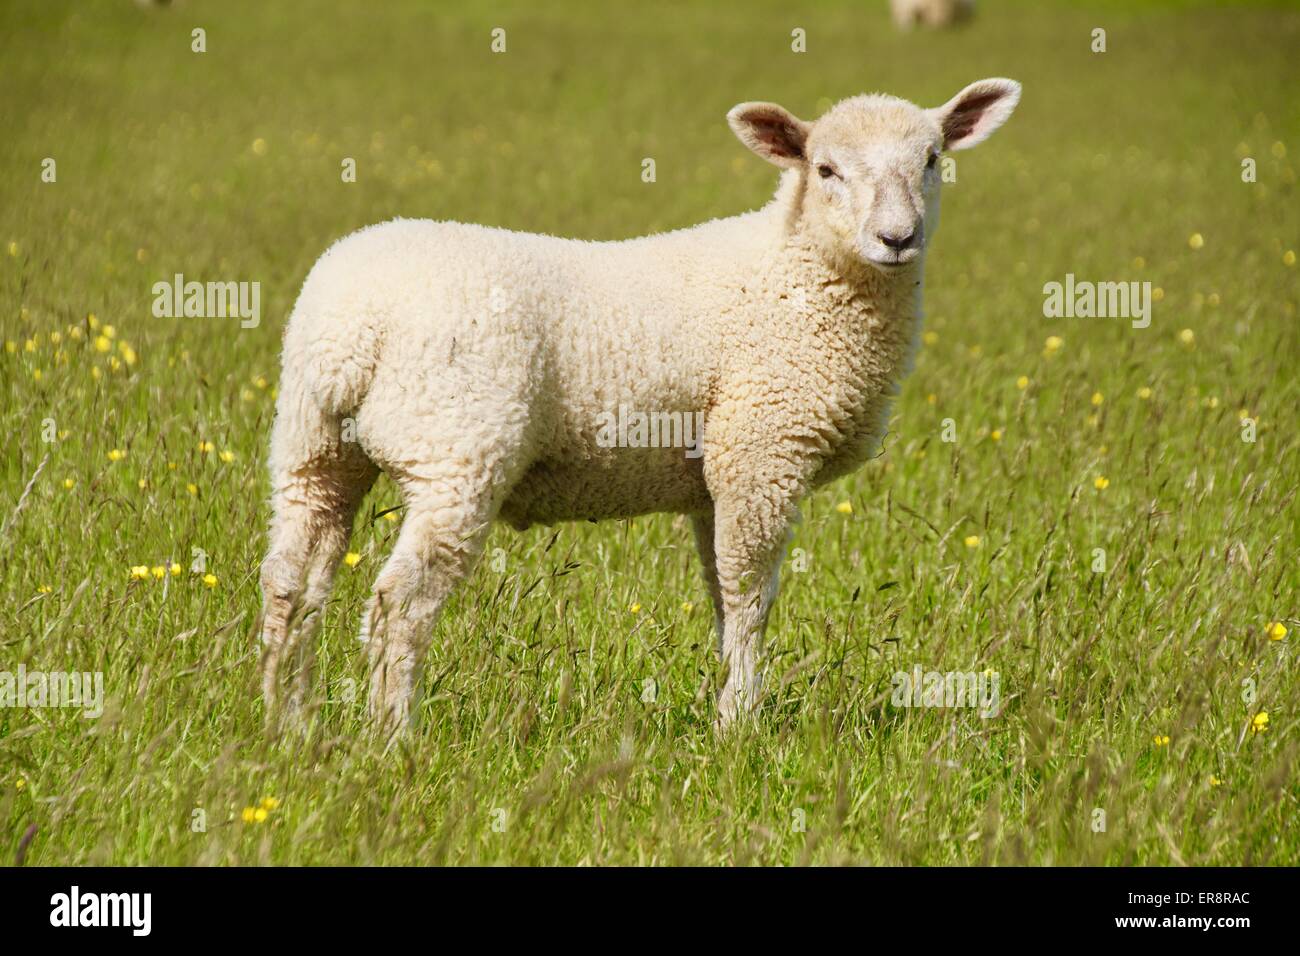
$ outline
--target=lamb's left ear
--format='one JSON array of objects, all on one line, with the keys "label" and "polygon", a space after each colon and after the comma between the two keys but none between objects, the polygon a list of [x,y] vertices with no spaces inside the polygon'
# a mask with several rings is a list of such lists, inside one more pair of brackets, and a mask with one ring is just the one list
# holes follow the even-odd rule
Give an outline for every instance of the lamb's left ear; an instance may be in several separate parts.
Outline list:
[{"label": "lamb's left ear", "polygon": [[761,102],[747,102],[736,106],[727,113],[728,123],[741,142],[758,155],[775,165],[785,168],[794,167],[805,161],[804,148],[811,126],[776,104]]},{"label": "lamb's left ear", "polygon": [[944,139],[943,150],[958,150],[972,147],[983,141],[1005,122],[1018,104],[1021,92],[1020,83],[1002,77],[977,81],[969,85],[944,105],[927,111],[941,126]]}]

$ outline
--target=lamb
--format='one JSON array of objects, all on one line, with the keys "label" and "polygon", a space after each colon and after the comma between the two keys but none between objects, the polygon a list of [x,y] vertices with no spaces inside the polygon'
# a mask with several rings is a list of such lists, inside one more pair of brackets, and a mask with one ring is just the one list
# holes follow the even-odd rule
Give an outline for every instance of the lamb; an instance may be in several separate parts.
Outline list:
[{"label": "lamb", "polygon": [[[382,468],[399,486],[406,513],[394,547],[375,581],[360,628],[371,662],[369,701],[372,725],[392,739],[411,723],[412,701],[436,614],[456,584],[470,573],[496,518],[515,526],[671,512],[689,516],[714,611],[717,645],[727,675],[718,697],[719,727],[753,711],[761,697],[760,652],[781,561],[799,501],[812,489],[853,471],[880,445],[890,402],[908,368],[919,331],[924,253],[939,221],[939,152],[973,147],[1005,122],[1019,100],[1020,86],[1009,79],[985,79],[931,110],[879,93],[848,98],[811,123],[772,103],[744,102],[727,113],[732,131],[754,153],[782,169],[775,198],[760,210],[678,231],[620,242],[585,242],[450,222],[397,220],[361,230],[337,242],[314,264],[288,321],[270,456],[272,522],[262,570],[263,693],[272,722],[300,715],[310,687],[315,632],[361,500]],[[703,448],[636,447],[598,437],[619,408],[704,416]]]},{"label": "lamb", "polygon": [[974,0],[890,0],[891,12],[896,25],[900,29],[906,31],[917,25],[929,28],[943,28],[966,21],[974,15]]}]

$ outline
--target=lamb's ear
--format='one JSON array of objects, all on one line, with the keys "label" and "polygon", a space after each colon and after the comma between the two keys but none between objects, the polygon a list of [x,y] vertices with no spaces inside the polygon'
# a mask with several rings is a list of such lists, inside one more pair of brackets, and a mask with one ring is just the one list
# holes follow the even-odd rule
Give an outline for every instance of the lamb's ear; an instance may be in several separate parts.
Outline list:
[{"label": "lamb's ear", "polygon": [[805,161],[804,147],[811,126],[776,104],[761,102],[747,102],[736,106],[727,113],[728,123],[741,142],[762,158],[780,167],[787,168],[797,166]]},{"label": "lamb's ear", "polygon": [[1020,100],[1021,84],[1005,78],[992,78],[977,81],[969,85],[944,105],[927,111],[939,124],[943,133],[945,150],[957,150],[969,148],[983,141],[1005,122]]}]

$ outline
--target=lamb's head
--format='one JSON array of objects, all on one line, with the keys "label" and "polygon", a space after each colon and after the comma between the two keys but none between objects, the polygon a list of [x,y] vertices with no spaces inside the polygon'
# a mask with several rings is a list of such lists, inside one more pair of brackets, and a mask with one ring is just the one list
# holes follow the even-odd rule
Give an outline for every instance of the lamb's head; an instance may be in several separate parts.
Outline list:
[{"label": "lamb's head", "polygon": [[801,186],[794,201],[800,203],[800,220],[810,236],[832,256],[846,261],[867,263],[886,274],[900,272],[919,259],[938,225],[940,173],[937,160],[941,151],[966,149],[984,140],[1010,116],[1020,98],[1020,84],[1006,79],[985,79],[971,84],[942,106],[927,110],[895,97],[873,94],[843,100],[814,122],[804,122],[774,103],[743,103],[730,110],[727,120],[741,141],[758,155],[780,167],[796,171]]}]

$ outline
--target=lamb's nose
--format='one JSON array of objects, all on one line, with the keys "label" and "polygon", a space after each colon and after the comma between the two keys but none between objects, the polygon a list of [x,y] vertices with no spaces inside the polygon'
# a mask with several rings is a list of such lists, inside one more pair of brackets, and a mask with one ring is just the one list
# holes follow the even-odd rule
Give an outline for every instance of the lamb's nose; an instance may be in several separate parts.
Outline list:
[{"label": "lamb's nose", "polygon": [[908,248],[912,245],[917,233],[915,230],[904,235],[897,235],[886,233],[879,233],[878,238],[885,246],[896,251],[900,251]]}]

